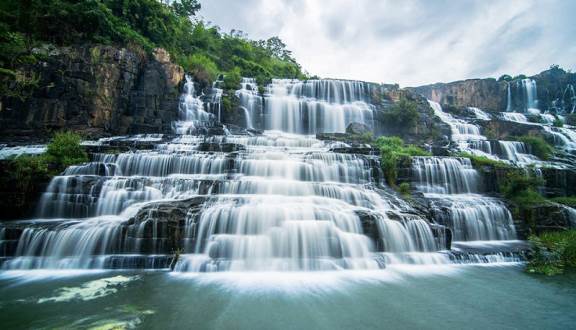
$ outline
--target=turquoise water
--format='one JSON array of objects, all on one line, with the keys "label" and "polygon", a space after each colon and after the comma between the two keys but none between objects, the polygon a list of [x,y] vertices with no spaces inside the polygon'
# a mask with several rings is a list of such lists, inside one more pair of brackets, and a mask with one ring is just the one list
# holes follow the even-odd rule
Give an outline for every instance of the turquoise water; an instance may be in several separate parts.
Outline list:
[{"label": "turquoise water", "polygon": [[525,274],[520,266],[450,266],[434,267],[410,266],[374,272],[314,273],[239,273],[192,275],[178,275],[162,272],[116,272],[50,273],[45,271],[7,272],[0,274],[0,324],[2,329],[37,328],[61,328],[230,329],[418,329],[426,328],[435,329],[567,329],[576,327],[576,276],[544,277]]}]

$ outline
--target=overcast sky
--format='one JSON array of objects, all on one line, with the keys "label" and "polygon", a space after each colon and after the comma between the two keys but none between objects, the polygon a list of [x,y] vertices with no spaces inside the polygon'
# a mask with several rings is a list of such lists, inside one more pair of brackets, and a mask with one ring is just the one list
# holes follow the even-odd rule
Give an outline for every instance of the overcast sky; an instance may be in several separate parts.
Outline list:
[{"label": "overcast sky", "polygon": [[524,73],[531,75],[546,69],[552,64],[558,64],[565,68],[574,70],[576,66],[576,1],[567,0],[337,0],[203,0],[201,14],[207,21],[220,26],[225,33],[235,29],[245,31],[251,39],[263,39],[278,35],[288,46],[299,63],[310,73],[325,77],[367,80],[376,82],[399,83],[403,86],[409,86],[481,77],[497,77],[505,73],[513,74]]}]

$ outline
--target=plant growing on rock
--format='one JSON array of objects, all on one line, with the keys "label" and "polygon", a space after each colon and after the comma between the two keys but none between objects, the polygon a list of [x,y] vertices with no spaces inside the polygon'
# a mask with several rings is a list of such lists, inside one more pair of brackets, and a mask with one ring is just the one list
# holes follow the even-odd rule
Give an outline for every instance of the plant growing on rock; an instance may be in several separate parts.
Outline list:
[{"label": "plant growing on rock", "polygon": [[59,132],[61,133],[56,133],[54,137],[47,147],[46,155],[49,161],[54,163],[63,168],[75,164],[82,163],[88,161],[88,156],[81,144],[81,138],[78,134],[71,132]]},{"label": "plant growing on rock", "polygon": [[532,153],[537,156],[543,160],[548,160],[554,153],[554,148],[545,140],[541,137],[537,136],[525,135],[527,136],[522,136],[518,138],[518,142],[519,141],[523,142],[529,146]]},{"label": "plant growing on rock", "polygon": [[406,129],[410,129],[416,126],[419,115],[417,109],[417,103],[402,97],[400,101],[393,105],[389,111],[384,114],[384,121],[392,125],[396,125],[402,127]]},{"label": "plant growing on rock", "polygon": [[380,137],[375,141],[375,145],[380,149],[381,155],[381,165],[386,182],[391,186],[395,188],[398,174],[398,164],[403,161],[409,160],[413,156],[428,156],[432,155],[419,147],[412,145],[405,145],[402,139],[398,137]]}]

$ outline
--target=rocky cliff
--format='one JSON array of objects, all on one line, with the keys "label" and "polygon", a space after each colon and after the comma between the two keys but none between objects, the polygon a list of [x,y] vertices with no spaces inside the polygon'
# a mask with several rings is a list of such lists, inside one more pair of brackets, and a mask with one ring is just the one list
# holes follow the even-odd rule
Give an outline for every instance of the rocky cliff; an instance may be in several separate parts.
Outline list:
[{"label": "rocky cliff", "polygon": [[412,90],[435,102],[450,105],[456,107],[477,107],[485,110],[502,111],[506,108],[507,96],[506,82],[499,82],[494,79],[471,79],[447,83],[440,83],[413,88]]},{"label": "rocky cliff", "polygon": [[170,56],[164,49],[156,49],[153,54],[148,55],[142,51],[101,45],[84,45],[82,46],[57,48],[51,47],[34,50],[41,54],[43,60],[24,68],[25,72],[35,75],[38,81],[30,96],[25,98],[3,97],[0,104],[0,135],[6,139],[21,139],[26,136],[35,139],[41,139],[53,130],[68,129],[80,132],[89,137],[131,133],[166,132],[170,130],[171,122],[176,119],[178,110],[179,86],[184,77],[184,70],[170,61]]},{"label": "rocky cliff", "polygon": [[[477,107],[487,111],[506,111],[508,103],[508,85],[513,86],[509,101],[518,109],[510,109],[515,111],[522,112],[520,108],[525,107],[525,95],[519,85],[523,76],[514,79],[510,78],[498,80],[492,78],[484,79],[472,79],[447,83],[439,83],[411,88],[407,88],[429,99],[442,104],[460,108],[465,107]],[[543,111],[558,112],[571,112],[576,105],[576,94],[574,90],[576,83],[576,73],[567,72],[555,66],[550,69],[528,78],[536,82],[536,88],[538,108]]]}]

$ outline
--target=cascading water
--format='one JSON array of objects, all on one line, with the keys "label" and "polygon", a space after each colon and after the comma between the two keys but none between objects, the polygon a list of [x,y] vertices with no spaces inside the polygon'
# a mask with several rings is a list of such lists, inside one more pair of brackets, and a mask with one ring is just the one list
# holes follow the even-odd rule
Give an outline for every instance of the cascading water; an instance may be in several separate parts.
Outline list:
[{"label": "cascading water", "polygon": [[422,192],[430,202],[435,218],[438,222],[451,228],[453,233],[453,240],[458,241],[482,241],[509,240],[515,239],[516,235],[511,214],[503,203],[496,199],[480,195],[481,187],[479,175],[472,165],[469,159],[449,157],[415,157],[412,162],[413,174],[417,189]]},{"label": "cascading water", "polygon": [[[192,81],[188,79],[180,108],[183,118],[175,124],[177,137],[156,136],[114,137],[84,144],[99,149],[113,148],[124,143],[134,149],[114,154],[92,153],[92,162],[71,167],[53,179],[39,203],[39,219],[23,223],[25,227],[2,227],[0,245],[7,257],[2,264],[2,269],[61,268],[173,268],[178,271],[206,272],[217,271],[318,271],[349,269],[378,269],[392,263],[449,263],[455,257],[448,251],[452,233],[445,227],[450,225],[460,240],[513,239],[513,227],[508,229],[505,209],[497,200],[479,197],[482,202],[468,207],[473,210],[431,224],[421,213],[380,185],[381,174],[377,156],[333,152],[350,147],[344,143],[321,141],[312,136],[299,134],[323,130],[343,132],[350,121],[371,124],[370,90],[364,83],[341,81],[275,81],[270,85],[265,101],[265,114],[271,124],[288,115],[293,117],[281,131],[267,131],[261,135],[187,135],[199,127],[209,128],[215,121],[214,115],[206,111],[195,94]],[[465,158],[415,158],[414,163],[419,189],[430,195],[440,194],[460,205],[478,189],[478,175]],[[244,80],[245,106],[250,103],[252,81]],[[493,259],[476,256],[458,262],[487,262]],[[463,125],[473,137],[479,133],[470,127]],[[313,104],[320,112],[309,112]],[[139,143],[146,147],[138,150]]]},{"label": "cascading water", "polygon": [[[528,164],[540,162],[537,157],[529,153],[529,149],[523,142],[513,141],[489,141],[485,136],[481,135],[480,128],[478,125],[470,123],[463,119],[458,119],[449,114],[444,112],[440,104],[436,102],[428,101],[437,116],[451,127],[451,138],[459,150],[479,156],[487,157],[492,159],[508,161],[516,163]],[[490,120],[490,116],[479,109],[475,108],[468,108],[479,120]],[[523,114],[503,113],[503,118],[512,118],[515,122],[526,118]]]},{"label": "cascading water", "polygon": [[180,120],[174,123],[175,131],[178,134],[190,134],[194,132],[194,129],[202,126],[209,122],[214,121],[214,115],[206,111],[204,107],[204,104],[198,95],[196,95],[196,91],[194,86],[194,82],[191,77],[186,76],[186,82],[184,87],[185,91],[180,100],[179,109]]},{"label": "cascading water", "polygon": [[261,120],[262,102],[262,98],[263,97],[259,96],[258,86],[254,78],[242,78],[241,83],[241,88],[236,91],[235,95],[239,98],[240,102],[240,108],[244,111],[246,120],[245,124],[247,128],[252,128],[261,126],[260,124]]},{"label": "cascading water", "polygon": [[344,132],[349,124],[355,122],[364,124],[373,128],[373,106],[369,103],[370,93],[370,88],[367,83],[355,81],[333,80],[309,80],[305,81],[282,79],[274,79],[267,89],[264,102],[264,109],[265,119],[264,128],[300,134],[312,134],[320,132]]}]

